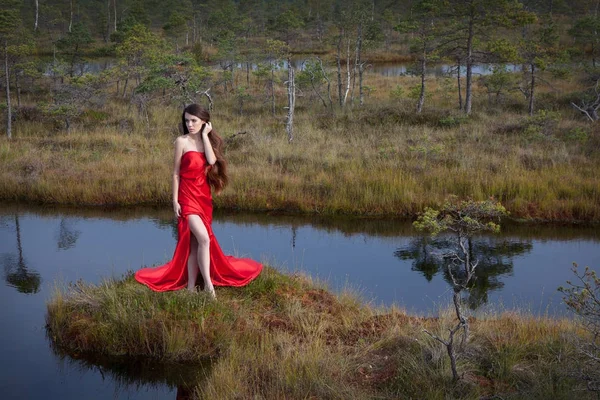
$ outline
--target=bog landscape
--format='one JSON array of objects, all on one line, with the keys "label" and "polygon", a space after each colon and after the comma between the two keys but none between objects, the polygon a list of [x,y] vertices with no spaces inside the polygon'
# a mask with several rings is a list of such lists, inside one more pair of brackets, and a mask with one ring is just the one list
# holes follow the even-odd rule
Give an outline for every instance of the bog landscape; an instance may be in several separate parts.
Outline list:
[{"label": "bog landscape", "polygon": [[[0,371],[9,378],[0,387],[10,398],[113,398],[334,399],[594,399],[600,394],[600,172],[600,0],[247,0],[0,0],[1,101],[0,106],[0,258],[5,280],[0,297],[7,300],[0,349],[7,361]],[[216,302],[203,292],[153,292],[135,281],[132,272],[146,265],[161,265],[172,253],[174,242],[155,242],[152,235],[177,240],[172,208],[173,142],[183,133],[182,109],[195,102],[210,110],[213,128],[223,139],[230,184],[214,198],[215,233],[223,242],[236,231],[231,249],[263,259],[264,272],[247,286],[218,288]],[[422,284],[438,297],[424,306]],[[124,249],[109,240],[113,234],[130,247]],[[281,252],[291,249],[293,261],[282,261]],[[29,374],[37,356],[41,375]],[[526,301],[506,304],[521,295]]]}]

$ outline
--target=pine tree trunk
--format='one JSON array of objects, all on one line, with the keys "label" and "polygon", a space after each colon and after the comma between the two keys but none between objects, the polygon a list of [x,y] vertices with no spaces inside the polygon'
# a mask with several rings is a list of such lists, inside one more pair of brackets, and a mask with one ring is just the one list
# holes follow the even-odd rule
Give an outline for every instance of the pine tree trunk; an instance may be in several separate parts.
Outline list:
[{"label": "pine tree trunk", "polygon": [[20,90],[20,86],[19,82],[18,73],[15,72],[15,87],[17,95],[17,108],[20,108],[21,106]]},{"label": "pine tree trunk", "polygon": [[423,48],[423,52],[421,62],[421,87],[420,94],[417,105],[417,113],[421,113],[424,104],[425,96],[425,88],[426,90],[425,79],[426,59],[425,48]]},{"label": "pine tree trunk", "polygon": [[275,116],[275,102],[274,83],[274,70],[272,65],[271,68],[271,78],[270,82],[271,90],[271,107],[272,115]]},{"label": "pine tree trunk", "polygon": [[535,64],[533,63],[532,62],[530,66],[531,70],[530,91],[529,92],[529,115],[532,116],[534,112],[534,100],[535,78]]},{"label": "pine tree trunk", "polygon": [[469,27],[467,44],[466,67],[466,92],[465,105],[464,110],[467,115],[471,113],[472,103],[472,78],[473,58],[472,54],[473,50],[473,38],[474,34],[473,29],[473,15],[469,22]]},{"label": "pine tree trunk", "polygon": [[362,106],[364,102],[363,80],[364,64],[362,62],[359,66],[359,105]]},{"label": "pine tree trunk", "polygon": [[363,84],[362,86],[363,78],[363,66],[361,58],[362,52],[362,22],[359,26],[358,36],[357,51],[357,62],[359,77],[359,105],[363,105]]},{"label": "pine tree trunk", "polygon": [[459,57],[457,60],[457,82],[458,94],[459,110],[463,110],[462,88],[461,81],[461,63]]},{"label": "pine tree trunk", "polygon": [[117,30],[117,0],[113,0],[114,2],[114,22],[113,20],[114,26],[114,32],[118,31]]},{"label": "pine tree trunk", "polygon": [[597,0],[596,3],[594,15],[595,19],[594,28],[595,26],[594,33],[594,40],[592,44],[592,60],[593,66],[595,69],[596,65],[596,52],[599,46],[599,37],[597,29],[598,21],[598,16],[600,5],[600,0]]},{"label": "pine tree trunk", "polygon": [[8,140],[12,138],[12,114],[11,107],[10,90],[10,86],[8,60],[8,42],[5,38],[4,48],[5,58],[5,68],[6,90],[6,97],[7,111],[6,128]]},{"label": "pine tree trunk", "polygon": [[111,0],[107,0],[107,27],[106,42],[109,42],[110,40],[111,28],[111,9],[110,11]]},{"label": "pine tree trunk", "polygon": [[68,32],[70,33],[72,32],[73,16],[73,0],[71,0],[70,3],[70,18]]},{"label": "pine tree trunk", "polygon": [[342,88],[341,67],[341,53],[342,35],[342,31],[340,31],[340,34],[337,46],[336,60],[337,64],[337,72],[338,92],[338,96],[340,107],[343,107],[342,92]]},{"label": "pine tree trunk", "polygon": [[357,38],[355,52],[354,72],[353,74],[352,81],[351,100],[351,104],[354,104],[354,98],[356,82],[356,76],[357,76],[361,60],[360,58],[361,56],[362,32],[362,23],[360,23],[357,30]]}]

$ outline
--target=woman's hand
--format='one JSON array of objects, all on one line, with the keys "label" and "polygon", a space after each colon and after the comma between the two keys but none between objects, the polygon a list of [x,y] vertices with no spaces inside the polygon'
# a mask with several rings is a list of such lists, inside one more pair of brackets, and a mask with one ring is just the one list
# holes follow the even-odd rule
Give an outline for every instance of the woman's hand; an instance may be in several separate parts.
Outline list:
[{"label": "woman's hand", "polygon": [[173,208],[176,216],[177,218],[181,217],[181,207],[179,203],[178,202],[174,202],[173,204]]},{"label": "woman's hand", "polygon": [[207,122],[202,132],[202,134],[205,138],[212,130],[212,126],[211,122]]}]

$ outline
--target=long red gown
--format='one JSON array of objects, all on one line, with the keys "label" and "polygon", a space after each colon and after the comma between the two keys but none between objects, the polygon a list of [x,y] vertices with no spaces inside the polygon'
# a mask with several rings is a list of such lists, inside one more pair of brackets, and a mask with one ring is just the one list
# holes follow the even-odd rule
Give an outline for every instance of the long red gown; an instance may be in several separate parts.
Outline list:
[{"label": "long red gown", "polygon": [[214,286],[243,286],[259,275],[262,269],[262,265],[254,260],[224,255],[213,233],[211,226],[213,209],[211,191],[206,176],[207,162],[203,153],[195,151],[187,151],[182,155],[180,167],[180,176],[178,196],[178,200],[181,207],[181,216],[178,220],[178,240],[172,260],[166,264],[155,268],[145,268],[138,270],[135,274],[135,279],[155,291],[162,291],[177,290],[186,287],[188,278],[187,263],[190,250],[190,231],[187,218],[188,215],[198,215],[203,222],[208,232],[210,240],[210,276]]}]

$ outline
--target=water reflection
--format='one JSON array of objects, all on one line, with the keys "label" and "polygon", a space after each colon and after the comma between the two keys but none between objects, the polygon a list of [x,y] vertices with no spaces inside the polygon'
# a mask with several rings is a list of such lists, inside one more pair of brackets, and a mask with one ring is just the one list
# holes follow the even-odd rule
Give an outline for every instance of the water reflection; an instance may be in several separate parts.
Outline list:
[{"label": "water reflection", "polygon": [[41,278],[39,273],[28,269],[26,260],[23,254],[23,248],[21,240],[21,230],[19,220],[19,216],[14,214],[14,229],[16,237],[16,254],[4,253],[0,255],[0,262],[4,269],[6,282],[11,286],[15,288],[22,293],[31,294],[39,292],[41,283]]},{"label": "water reflection", "polygon": [[73,227],[75,220],[62,217],[60,222],[57,240],[57,245],[59,250],[67,250],[75,246],[81,232]]},{"label": "water reflection", "polygon": [[194,398],[194,390],[210,373],[211,364],[209,360],[201,364],[159,363],[149,359],[125,357],[107,357],[75,355],[69,355],[56,348],[49,339],[50,346],[63,368],[77,371],[81,373],[89,371],[98,373],[103,381],[111,381],[114,385],[114,397],[128,397],[128,393],[143,390],[156,389],[166,386],[175,390],[175,394],[172,398],[179,400],[190,399]]},{"label": "water reflection", "polygon": [[[488,296],[490,292],[503,288],[504,284],[500,277],[507,275],[512,275],[514,266],[512,258],[529,253],[533,247],[531,240],[499,239],[484,236],[469,239],[468,244],[468,250],[470,258],[478,263],[475,272],[475,277],[470,284],[470,289],[466,294],[465,300],[471,309],[475,309],[488,302]],[[431,281],[438,272],[442,274],[445,281],[452,287],[452,275],[460,279],[464,269],[458,267],[449,254],[456,249],[456,241],[450,236],[441,236],[434,238],[426,236],[412,239],[408,245],[398,249],[394,252],[395,256],[402,260],[413,260],[411,270],[420,273],[427,281]]]},{"label": "water reflection", "polygon": [[[158,265],[171,258],[176,242],[176,221],[170,208],[123,208],[110,210],[66,208],[27,208],[3,205],[0,209],[0,262],[6,279],[0,287],[0,300],[8,306],[0,309],[0,319],[7,328],[0,330],[0,353],[5,361],[0,367],[0,393],[6,398],[104,399],[109,398],[146,399],[183,397],[190,393],[181,383],[195,381],[194,375],[178,382],[178,375],[188,373],[174,366],[145,365],[142,359],[131,363],[120,360],[83,359],[81,355],[71,358],[51,350],[45,337],[46,302],[57,284],[80,280],[95,284],[108,277],[119,277],[144,265]],[[364,300],[387,306],[396,304],[415,314],[430,315],[447,304],[449,281],[445,260],[436,255],[448,247],[444,237],[427,240],[415,232],[409,221],[375,219],[267,214],[224,214],[216,211],[213,221],[213,229],[225,252],[264,261],[284,271],[299,272],[325,281],[334,292],[357,287]],[[499,235],[476,237],[472,243],[472,253],[481,261],[469,300],[472,307],[486,302],[486,309],[500,303],[506,308],[524,310],[537,315],[550,311],[551,315],[561,315],[564,309],[556,288],[571,278],[570,266],[574,260],[597,269],[600,265],[600,232],[596,226],[533,225],[513,224],[507,221]],[[61,360],[61,368],[57,368],[57,358]]]}]

